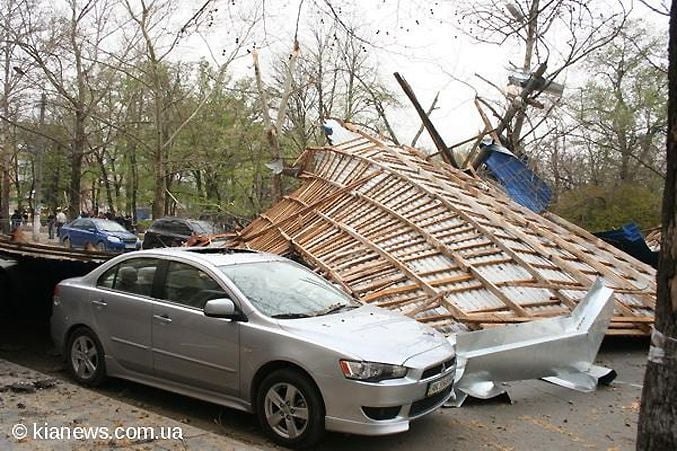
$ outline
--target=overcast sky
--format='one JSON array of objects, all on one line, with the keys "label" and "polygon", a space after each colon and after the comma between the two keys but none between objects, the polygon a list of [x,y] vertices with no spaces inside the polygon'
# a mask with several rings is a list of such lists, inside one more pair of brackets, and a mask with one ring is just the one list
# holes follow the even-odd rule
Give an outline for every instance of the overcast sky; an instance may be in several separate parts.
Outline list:
[{"label": "overcast sky", "polygon": [[[501,86],[506,84],[510,61],[521,66],[522,49],[512,43],[499,46],[477,43],[460,31],[456,26],[462,18],[455,10],[456,1],[370,0],[356,1],[347,0],[343,3],[332,1],[345,22],[355,26],[360,34],[373,44],[367,51],[388,87],[401,98],[403,108],[388,112],[399,138],[408,143],[420,125],[417,115],[391,74],[396,71],[405,76],[426,109],[436,94],[440,90],[439,108],[432,114],[433,121],[448,145],[472,136],[481,129],[481,121],[473,104],[474,90],[466,84],[471,84],[483,95],[497,98],[497,91],[473,75],[477,73]],[[290,48],[295,29],[299,0],[268,1],[256,4],[250,1],[221,1],[210,28],[199,28],[205,31],[203,40],[194,36],[183,41],[176,54],[181,60],[208,56],[206,41],[219,59],[220,49],[233,47],[238,30],[236,24],[236,16],[251,17],[253,12],[265,4],[265,21],[260,20],[245,47],[256,45],[260,50],[260,59],[264,65],[272,63]],[[301,39],[321,21],[331,20],[316,8],[312,0],[304,0],[299,29]],[[640,3],[628,3],[627,7],[632,9],[632,16],[645,18],[660,32],[667,32],[668,19],[651,12]],[[234,63],[233,70],[236,75],[254,75],[250,57],[243,51],[243,56]],[[583,78],[570,70],[558,78],[569,87],[579,85]],[[587,4],[605,8],[615,4],[615,0],[594,0]],[[193,5],[182,11],[187,14],[198,6]],[[550,40],[556,40],[558,36],[552,35]],[[431,145],[427,139],[423,144]]]}]

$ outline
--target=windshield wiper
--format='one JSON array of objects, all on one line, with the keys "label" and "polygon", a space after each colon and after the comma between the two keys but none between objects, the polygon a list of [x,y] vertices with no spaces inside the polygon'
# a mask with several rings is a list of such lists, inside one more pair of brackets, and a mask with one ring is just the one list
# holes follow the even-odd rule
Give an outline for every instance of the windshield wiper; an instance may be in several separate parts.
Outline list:
[{"label": "windshield wiper", "polygon": [[310,317],[310,315],[303,313],[281,313],[279,314],[271,315],[272,318],[281,319],[289,319],[306,318]]},{"label": "windshield wiper", "polygon": [[358,305],[350,304],[337,303],[331,305],[325,309],[317,312],[312,315],[315,316],[321,316],[337,312],[341,310],[351,310],[359,307]]}]

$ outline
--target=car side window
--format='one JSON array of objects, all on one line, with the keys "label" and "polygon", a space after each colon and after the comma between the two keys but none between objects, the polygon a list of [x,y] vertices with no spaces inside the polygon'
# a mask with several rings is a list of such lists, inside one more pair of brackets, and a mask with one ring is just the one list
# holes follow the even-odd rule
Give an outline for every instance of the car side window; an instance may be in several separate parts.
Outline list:
[{"label": "car side window", "polygon": [[201,309],[208,300],[220,298],[229,297],[227,293],[221,288],[215,280],[202,270],[187,264],[171,261],[168,265],[166,279],[164,287],[163,299],[181,304],[187,306]]},{"label": "car side window", "polygon": [[84,222],[86,222],[82,219],[77,219],[71,223],[71,227],[81,229],[85,228],[84,227]]},{"label": "car side window", "polygon": [[159,220],[151,226],[156,231],[167,231],[169,227],[169,225],[167,221]]},{"label": "car side window", "polygon": [[112,289],[114,285],[118,267],[114,266],[107,271],[99,278],[97,282],[97,286],[106,288],[110,288]]},{"label": "car side window", "polygon": [[94,231],[97,229],[92,221],[84,221],[83,224],[82,228],[89,231]]},{"label": "car side window", "polygon": [[144,258],[137,258],[124,261],[105,272],[97,282],[97,286],[139,295],[150,296],[152,291],[154,277],[159,263],[158,259]]}]

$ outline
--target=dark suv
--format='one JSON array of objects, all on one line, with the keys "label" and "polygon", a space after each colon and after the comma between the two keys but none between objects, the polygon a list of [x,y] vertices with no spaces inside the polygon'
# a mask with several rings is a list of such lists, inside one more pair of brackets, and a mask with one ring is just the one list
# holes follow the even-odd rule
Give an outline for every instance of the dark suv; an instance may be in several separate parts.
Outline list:
[{"label": "dark suv", "polygon": [[198,235],[211,235],[219,232],[208,223],[204,221],[171,217],[166,217],[154,221],[145,233],[142,248],[147,249],[163,247],[175,247],[182,246],[193,234]]}]

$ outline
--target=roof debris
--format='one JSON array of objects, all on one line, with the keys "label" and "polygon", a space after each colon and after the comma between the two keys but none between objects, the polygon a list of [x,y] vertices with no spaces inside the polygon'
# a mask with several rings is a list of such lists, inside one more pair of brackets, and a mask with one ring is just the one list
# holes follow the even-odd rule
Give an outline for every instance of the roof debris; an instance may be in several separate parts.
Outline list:
[{"label": "roof debris", "polygon": [[500,189],[449,165],[427,160],[423,152],[407,146],[398,146],[384,138],[375,138],[345,123],[349,133],[333,129],[333,147],[308,148],[296,163],[303,183],[295,192],[286,196],[241,231],[231,244],[284,255],[295,255],[363,301],[396,310],[447,333],[481,329],[505,323],[517,323],[566,314],[574,310],[599,275],[615,293],[615,313],[608,333],[619,335],[647,335],[653,322],[656,290],[654,270],[582,229],[550,213],[537,214],[513,201]]},{"label": "roof debris", "polygon": [[0,255],[16,258],[32,258],[44,260],[71,261],[100,264],[113,257],[113,255],[96,251],[72,249],[49,244],[43,244],[26,241],[15,241],[8,237],[0,236]]}]

